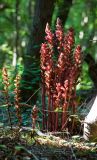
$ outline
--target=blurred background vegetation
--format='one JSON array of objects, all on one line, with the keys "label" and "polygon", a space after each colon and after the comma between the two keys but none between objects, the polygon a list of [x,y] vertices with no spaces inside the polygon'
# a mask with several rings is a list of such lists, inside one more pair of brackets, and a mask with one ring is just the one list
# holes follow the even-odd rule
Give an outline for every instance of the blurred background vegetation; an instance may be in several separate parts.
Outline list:
[{"label": "blurred background vegetation", "polygon": [[[48,21],[51,26],[52,30],[54,30],[57,17],[59,17],[62,21],[65,32],[68,28],[73,27],[75,31],[75,44],[81,44],[83,52],[83,62],[80,83],[77,87],[78,93],[84,93],[84,91],[90,91],[92,88],[95,93],[97,86],[97,28],[96,30],[97,24],[97,0],[1,0],[0,3],[0,82],[2,82],[2,78],[1,74],[2,66],[6,66],[8,69],[11,85],[10,90],[11,92],[13,88],[13,82],[18,72],[21,76],[21,93],[22,101],[26,102],[30,96],[33,95],[33,97],[30,101],[30,103],[38,103],[39,99],[39,88],[41,87],[40,68],[40,52],[39,52],[41,44],[44,40],[45,30],[45,26]],[[0,83],[0,89],[3,89],[2,83]]]}]

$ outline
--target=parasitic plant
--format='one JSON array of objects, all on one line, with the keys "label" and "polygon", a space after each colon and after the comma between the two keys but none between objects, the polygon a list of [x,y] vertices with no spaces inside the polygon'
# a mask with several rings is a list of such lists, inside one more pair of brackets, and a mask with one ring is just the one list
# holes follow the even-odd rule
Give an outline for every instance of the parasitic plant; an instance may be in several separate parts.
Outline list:
[{"label": "parasitic plant", "polygon": [[11,106],[9,96],[9,84],[10,86],[9,81],[7,70],[4,66],[4,68],[2,70],[3,81],[4,87],[5,100],[6,100],[7,109],[9,120],[10,126],[12,130],[12,123],[11,119],[10,106]]},{"label": "parasitic plant", "polygon": [[[78,80],[81,70],[82,56],[81,52],[82,53],[80,45],[79,45],[74,49],[75,42],[74,37],[74,31],[71,27],[66,34],[64,31],[60,20],[58,17],[57,21],[55,34],[54,32],[53,34],[48,23],[47,23],[45,31],[46,32],[45,41],[46,42],[42,43],[40,52],[41,54],[41,68],[42,88],[42,100],[43,120],[43,129],[46,129],[50,131],[56,131],[65,129],[67,125],[67,120],[69,116],[69,107],[74,115],[76,111],[76,85],[78,84]],[[61,115],[60,117],[59,110],[60,108],[61,110]],[[48,101],[46,104],[46,100]],[[48,106],[45,105],[48,104]]]},{"label": "parasitic plant", "polygon": [[32,110],[32,128],[35,129],[37,119],[38,115],[38,109],[36,105],[35,104]]},{"label": "parasitic plant", "polygon": [[16,115],[18,119],[18,125],[20,128],[22,121],[22,119],[20,107],[21,107],[20,104],[20,98],[21,100],[20,95],[20,88],[19,90],[20,86],[20,77],[21,76],[17,75],[15,81],[14,79],[15,90],[14,88],[15,97],[14,95],[15,102],[14,100],[16,111]]}]

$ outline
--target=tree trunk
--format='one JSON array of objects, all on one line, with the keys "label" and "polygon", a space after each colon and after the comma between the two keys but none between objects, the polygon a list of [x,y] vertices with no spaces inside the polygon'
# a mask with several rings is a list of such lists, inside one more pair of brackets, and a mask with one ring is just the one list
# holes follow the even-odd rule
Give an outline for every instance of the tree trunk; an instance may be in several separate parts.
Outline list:
[{"label": "tree trunk", "polygon": [[[40,65],[39,59],[40,61],[40,56],[39,49],[40,51],[40,46],[43,41],[45,31],[45,27],[47,22],[49,23],[51,22],[54,6],[54,0],[36,0],[35,3],[35,9],[34,14],[32,27],[30,33],[28,45],[24,60],[24,71],[22,76],[21,87],[21,94],[23,101],[25,101],[38,89],[39,85],[39,83],[40,79],[38,78],[40,73],[38,67],[39,69],[39,63]],[[36,97],[35,95],[33,98],[35,104]]]},{"label": "tree trunk", "polygon": [[84,135],[83,135],[85,140],[96,141],[97,141],[97,95],[92,106],[91,107],[90,111],[86,117],[84,121]]},{"label": "tree trunk", "polygon": [[[68,14],[72,5],[72,0],[60,0],[62,1],[57,1],[56,4],[55,8],[57,8],[57,12],[56,10],[57,14],[56,12],[56,17],[54,20],[54,25],[53,23],[54,27],[56,23],[56,18],[58,18],[59,17],[61,19],[63,26],[66,21],[68,17]],[[55,13],[54,12],[54,14],[55,14]]]},{"label": "tree trunk", "polygon": [[89,67],[89,75],[94,84],[94,85],[97,90],[97,63],[96,65],[95,61],[90,54],[87,54],[85,58],[85,60],[87,63]]}]

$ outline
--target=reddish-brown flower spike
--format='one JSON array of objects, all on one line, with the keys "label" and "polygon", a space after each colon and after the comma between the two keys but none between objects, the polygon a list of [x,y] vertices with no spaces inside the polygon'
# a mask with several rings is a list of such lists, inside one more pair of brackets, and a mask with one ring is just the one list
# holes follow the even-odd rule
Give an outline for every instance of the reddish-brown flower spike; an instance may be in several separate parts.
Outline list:
[{"label": "reddish-brown flower spike", "polygon": [[51,31],[49,24],[47,23],[46,25],[45,32],[47,35],[46,34],[45,38],[48,42],[49,44],[53,45],[53,36],[54,36],[52,32]]},{"label": "reddish-brown flower spike", "polygon": [[58,65],[57,63],[58,68],[61,68],[59,69],[64,70],[64,66],[65,62],[64,64],[65,60],[65,56],[63,52],[61,52],[58,59]]},{"label": "reddish-brown flower spike", "polygon": [[9,90],[9,84],[10,86],[9,81],[9,79],[7,71],[8,70],[4,67],[2,71],[3,80],[4,88],[5,98],[7,106],[8,115],[9,117],[9,122],[12,130],[12,125],[11,116],[10,109],[10,105],[9,92],[8,94]]},{"label": "reddish-brown flower spike", "polygon": [[67,34],[64,38],[65,43],[64,46],[65,51],[67,54],[72,52],[72,48],[74,44],[74,30],[71,28],[70,28]]},{"label": "reddish-brown flower spike", "polygon": [[69,83],[68,80],[65,80],[64,85],[64,86],[67,91]]},{"label": "reddish-brown flower spike", "polygon": [[41,54],[41,69],[45,71],[46,70],[47,62],[49,58],[49,49],[46,43],[42,43],[40,52]]},{"label": "reddish-brown flower spike", "polygon": [[74,59],[76,64],[78,65],[79,64],[80,66],[81,62],[81,47],[82,46],[78,45],[75,50],[74,55]]},{"label": "reddish-brown flower spike", "polygon": [[68,36],[68,42],[70,45],[71,47],[74,43],[74,29],[72,28],[70,28],[68,34],[69,38]]},{"label": "reddish-brown flower spike", "polygon": [[19,127],[20,127],[22,122],[22,118],[20,108],[20,98],[21,100],[20,95],[20,89],[19,91],[20,83],[20,77],[21,76],[17,75],[15,81],[14,79],[15,84],[14,82],[15,87],[14,92],[15,94],[14,99],[15,97],[15,102],[16,114],[19,122],[18,123]]},{"label": "reddish-brown flower spike", "polygon": [[62,41],[64,35],[61,21],[58,17],[57,19],[56,28],[56,33],[55,31],[57,39],[60,41]]},{"label": "reddish-brown flower spike", "polygon": [[64,82],[64,86],[61,87],[62,91],[62,96],[66,102],[67,95],[67,92],[69,88],[68,89],[68,84],[69,84],[68,80],[65,80]]},{"label": "reddish-brown flower spike", "polygon": [[3,82],[5,84],[4,88],[5,87],[7,90],[9,86],[9,80],[7,70],[8,69],[4,68],[2,70]]},{"label": "reddish-brown flower spike", "polygon": [[61,91],[62,93],[61,88],[61,84],[60,83],[56,83],[56,89],[55,87],[56,91],[54,95],[52,96],[54,96],[55,106],[55,107],[59,105],[60,100],[61,96]]},{"label": "reddish-brown flower spike", "polygon": [[38,109],[36,105],[35,104],[32,110],[32,125],[33,123],[32,128],[35,129],[37,117],[38,117]]}]

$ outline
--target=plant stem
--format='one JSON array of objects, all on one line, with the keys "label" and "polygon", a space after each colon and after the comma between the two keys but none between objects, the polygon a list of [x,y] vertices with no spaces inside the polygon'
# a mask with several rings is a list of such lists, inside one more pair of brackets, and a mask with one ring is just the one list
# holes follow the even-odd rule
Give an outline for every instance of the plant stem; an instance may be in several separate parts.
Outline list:
[{"label": "plant stem", "polygon": [[43,130],[45,130],[47,126],[46,113],[45,109],[46,110],[45,97],[45,85],[46,84],[42,83],[42,105],[43,115],[42,120],[43,118],[42,122],[42,126]]},{"label": "plant stem", "polygon": [[[10,110],[9,107],[11,107],[9,106],[9,103],[7,107],[8,117],[10,117],[8,118],[9,119],[9,123],[12,131],[12,121],[11,121],[11,114],[10,114]],[[8,103],[8,102],[7,102]]]}]

